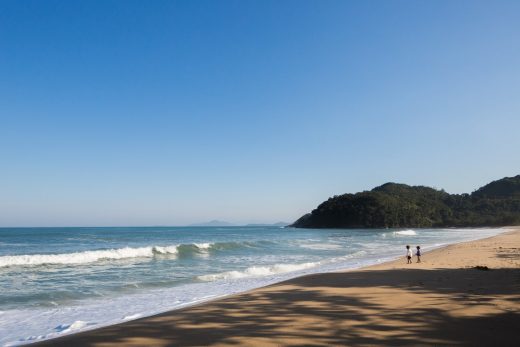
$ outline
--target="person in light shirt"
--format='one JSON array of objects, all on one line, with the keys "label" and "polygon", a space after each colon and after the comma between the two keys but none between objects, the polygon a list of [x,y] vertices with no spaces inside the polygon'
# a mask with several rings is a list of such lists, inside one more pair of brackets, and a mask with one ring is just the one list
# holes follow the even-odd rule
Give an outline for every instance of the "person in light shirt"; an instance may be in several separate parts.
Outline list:
[{"label": "person in light shirt", "polygon": [[407,252],[406,255],[407,260],[407,264],[411,264],[412,262],[412,256],[413,254],[411,249],[409,245],[406,245]]}]

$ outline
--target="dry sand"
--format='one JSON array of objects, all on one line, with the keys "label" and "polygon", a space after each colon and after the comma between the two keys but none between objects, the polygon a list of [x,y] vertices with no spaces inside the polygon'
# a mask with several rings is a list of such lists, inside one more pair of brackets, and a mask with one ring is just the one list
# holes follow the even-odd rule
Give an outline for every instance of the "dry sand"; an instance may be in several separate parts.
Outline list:
[{"label": "dry sand", "polygon": [[[204,345],[267,346],[305,345],[319,346],[344,345],[367,346],[379,345],[390,346],[413,345],[520,346],[520,228],[491,238],[454,245],[424,253],[421,264],[406,265],[405,258],[355,271],[310,275],[200,305],[120,324],[38,343],[42,346],[200,346]],[[475,269],[478,265],[489,269]]]}]

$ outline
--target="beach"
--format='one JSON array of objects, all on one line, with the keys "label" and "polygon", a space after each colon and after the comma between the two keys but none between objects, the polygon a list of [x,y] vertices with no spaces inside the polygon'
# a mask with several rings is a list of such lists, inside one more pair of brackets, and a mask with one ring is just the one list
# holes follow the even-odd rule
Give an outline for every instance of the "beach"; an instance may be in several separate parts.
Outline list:
[{"label": "beach", "polygon": [[517,330],[520,325],[520,227],[490,238],[456,244],[423,253],[422,262],[407,265],[403,255],[401,259],[356,270],[309,275],[194,306],[132,321],[40,342],[36,346],[152,346],[251,345],[266,346],[311,345],[317,346],[344,345],[370,346],[375,345],[491,345],[513,346],[520,345],[520,335]]}]

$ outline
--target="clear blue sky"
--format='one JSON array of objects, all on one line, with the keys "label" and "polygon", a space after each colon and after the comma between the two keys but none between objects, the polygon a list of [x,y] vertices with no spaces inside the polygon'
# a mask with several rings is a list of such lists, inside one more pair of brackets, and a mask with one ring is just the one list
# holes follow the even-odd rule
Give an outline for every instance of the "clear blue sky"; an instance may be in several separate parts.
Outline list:
[{"label": "clear blue sky", "polygon": [[368,189],[389,181],[433,186],[454,193],[470,192],[489,181],[520,173],[520,1],[70,1],[2,1],[0,8],[0,226],[175,225],[217,219],[238,223],[292,221],[331,195]]}]

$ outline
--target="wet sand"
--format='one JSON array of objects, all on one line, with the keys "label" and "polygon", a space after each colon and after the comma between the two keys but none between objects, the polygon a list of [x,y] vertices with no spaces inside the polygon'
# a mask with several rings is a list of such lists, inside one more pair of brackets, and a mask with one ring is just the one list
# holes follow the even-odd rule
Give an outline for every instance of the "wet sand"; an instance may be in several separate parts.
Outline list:
[{"label": "wet sand", "polygon": [[495,237],[453,245],[424,253],[421,263],[406,264],[405,258],[354,271],[309,275],[222,299],[133,321],[45,341],[35,344],[39,346],[290,346],[302,345],[323,346],[339,345],[372,346],[377,345],[388,346],[407,345],[520,346],[520,227]]}]

